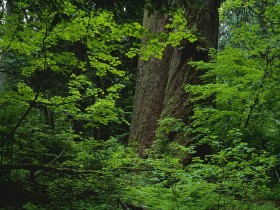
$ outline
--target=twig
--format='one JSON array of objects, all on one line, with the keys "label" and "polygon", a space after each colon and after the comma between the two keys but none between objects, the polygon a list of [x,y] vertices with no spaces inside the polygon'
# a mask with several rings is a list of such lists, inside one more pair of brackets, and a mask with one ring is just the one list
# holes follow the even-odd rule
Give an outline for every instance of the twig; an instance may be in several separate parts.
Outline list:
[{"label": "twig", "polygon": [[280,179],[277,171],[275,171],[277,177],[279,182],[280,182]]},{"label": "twig", "polygon": [[[50,165],[61,157],[65,150],[65,148],[64,148],[61,153],[57,156],[51,161],[47,164],[44,166],[50,166]],[[42,172],[44,170],[39,170],[41,171],[37,171],[35,174],[35,176]]]}]

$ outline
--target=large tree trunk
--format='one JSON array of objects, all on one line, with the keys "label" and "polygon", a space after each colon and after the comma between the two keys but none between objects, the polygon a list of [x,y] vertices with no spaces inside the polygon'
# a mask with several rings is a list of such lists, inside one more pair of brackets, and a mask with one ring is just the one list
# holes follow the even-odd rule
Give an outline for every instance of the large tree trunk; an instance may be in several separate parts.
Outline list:
[{"label": "large tree trunk", "polygon": [[[168,75],[170,59],[170,50],[167,48],[164,53],[162,59],[157,59],[153,57],[148,61],[144,61],[140,60],[138,66],[137,78],[133,109],[133,114],[131,126],[130,139],[139,141],[141,145],[145,147],[149,147],[153,141],[155,137],[155,131],[157,127],[157,122],[160,117],[162,111],[164,98],[164,94],[166,85],[168,79]],[[166,30],[165,26],[167,22],[167,18],[163,13],[158,13],[151,15],[146,9],[144,13],[143,25],[148,29],[154,32],[162,31]]]},{"label": "large tree trunk", "polygon": [[171,53],[168,77],[168,81],[165,90],[164,102],[162,111],[161,118],[172,117],[185,120],[186,122],[192,111],[192,105],[190,101],[191,97],[190,95],[186,94],[184,88],[186,84],[199,84],[200,82],[199,75],[200,77],[200,72],[196,70],[187,63],[190,61],[206,61],[209,59],[208,52],[208,48],[217,48],[218,38],[218,14],[219,0],[200,0],[195,2],[192,6],[188,5],[187,11],[192,11],[187,15],[187,20],[191,27],[196,27],[198,32],[197,36],[199,37],[198,41],[194,43],[186,43],[184,49],[180,50],[177,48],[173,48]]},{"label": "large tree trunk", "polygon": [[[208,61],[208,53],[207,49],[217,47],[218,33],[218,14],[219,0],[199,0],[185,5],[187,13],[186,17],[190,27],[196,28],[199,39],[194,43],[187,42],[183,48],[178,48],[168,47],[165,51],[162,59],[152,58],[145,62],[140,60],[138,66],[138,71],[135,96],[134,101],[134,107],[130,135],[130,141],[137,141],[145,148],[149,148],[155,139],[155,133],[157,126],[158,120],[168,117],[172,117],[182,119],[187,123],[192,111],[192,105],[190,101],[191,96],[185,93],[184,88],[186,84],[196,84],[200,83],[199,76],[199,72],[189,65],[188,61]],[[159,12],[151,14],[145,10],[143,26],[152,31],[159,32],[166,30],[164,26],[168,21],[167,16]]]}]

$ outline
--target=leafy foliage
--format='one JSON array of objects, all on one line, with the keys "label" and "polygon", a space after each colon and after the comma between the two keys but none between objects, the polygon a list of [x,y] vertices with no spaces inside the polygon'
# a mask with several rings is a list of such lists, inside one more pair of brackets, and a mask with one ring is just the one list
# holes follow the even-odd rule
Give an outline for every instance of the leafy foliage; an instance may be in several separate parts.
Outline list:
[{"label": "leafy foliage", "polygon": [[[270,187],[277,181],[275,175],[279,166],[279,88],[279,2],[270,0],[225,1],[220,10],[225,36],[219,51],[211,50],[212,61],[188,63],[205,72],[202,77],[204,83],[200,85],[187,85],[186,90],[192,94],[195,106],[191,124],[186,125],[183,120],[171,118],[161,119],[156,134],[156,140],[150,149],[146,150],[146,158],[139,157],[136,145],[126,146],[125,136],[129,125],[134,72],[128,69],[135,66],[137,54],[143,61],[154,57],[161,58],[164,50],[168,45],[179,47],[182,41],[197,42],[196,35],[192,34],[184,17],[184,11],[165,8],[170,14],[170,24],[166,25],[168,33],[152,33],[135,21],[120,19],[120,15],[132,17],[124,12],[123,4],[131,7],[130,3],[121,2],[118,10],[109,11],[99,8],[103,3],[92,4],[83,2],[67,1],[48,2],[40,1],[28,2],[23,0],[9,2],[9,11],[1,10],[0,41],[1,56],[0,71],[6,74],[6,85],[1,89],[0,106],[0,133],[1,141],[0,188],[0,208],[47,209],[276,209],[272,204],[256,202],[260,199],[278,199],[279,186]],[[113,4],[108,4],[105,8],[111,8]],[[141,39],[148,41],[141,45]]]}]

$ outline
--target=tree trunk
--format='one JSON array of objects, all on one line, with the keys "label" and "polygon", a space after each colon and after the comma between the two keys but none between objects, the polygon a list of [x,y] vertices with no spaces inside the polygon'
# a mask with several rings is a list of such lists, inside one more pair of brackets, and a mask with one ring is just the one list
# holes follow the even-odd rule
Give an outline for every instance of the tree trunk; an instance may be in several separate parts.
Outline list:
[{"label": "tree trunk", "polygon": [[[168,47],[164,52],[162,59],[152,58],[145,62],[140,60],[138,64],[138,71],[134,101],[133,112],[130,135],[130,142],[134,141],[138,141],[142,147],[149,148],[155,139],[155,132],[157,128],[158,120],[168,117],[172,117],[182,119],[187,123],[192,112],[192,105],[190,101],[191,96],[185,93],[184,88],[186,84],[200,84],[200,73],[188,64],[189,61],[208,61],[208,48],[217,48],[218,32],[218,14],[219,0],[199,0],[192,3],[187,3],[185,6],[187,13],[186,17],[190,27],[196,28],[198,39],[195,43],[186,43],[183,48],[178,48]],[[145,10],[143,25],[148,29],[155,32],[162,32],[166,30],[164,26],[168,21],[167,16],[159,12],[151,14]]]},{"label": "tree trunk", "polygon": [[[157,122],[160,117],[162,111],[164,98],[164,94],[166,85],[168,79],[168,75],[170,59],[170,50],[168,47],[163,54],[162,59],[157,59],[153,57],[146,61],[139,60],[138,67],[136,86],[135,94],[134,99],[133,112],[130,135],[130,139],[139,141],[141,145],[145,147],[149,147],[153,141],[155,137],[155,131],[157,127]],[[161,13],[156,13],[152,15],[145,9],[143,21],[143,25],[149,30],[155,32],[161,32],[166,30],[165,26],[168,20],[167,16]]]}]

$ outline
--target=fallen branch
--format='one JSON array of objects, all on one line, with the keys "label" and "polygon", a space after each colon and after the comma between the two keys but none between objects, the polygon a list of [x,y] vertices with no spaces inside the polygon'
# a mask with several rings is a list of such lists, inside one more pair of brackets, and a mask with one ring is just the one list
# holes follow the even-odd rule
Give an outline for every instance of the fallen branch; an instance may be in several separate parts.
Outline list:
[{"label": "fallen branch", "polygon": [[45,165],[27,164],[20,165],[12,164],[0,164],[0,171],[3,170],[29,170],[31,174],[32,172],[33,174],[37,171],[40,171],[56,173],[78,174],[82,174],[80,173],[87,174],[99,174],[103,173],[95,170],[85,170],[70,168],[58,168],[53,166]]}]

